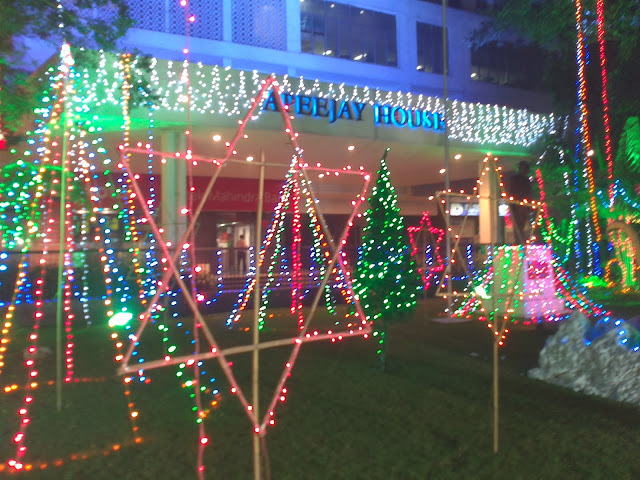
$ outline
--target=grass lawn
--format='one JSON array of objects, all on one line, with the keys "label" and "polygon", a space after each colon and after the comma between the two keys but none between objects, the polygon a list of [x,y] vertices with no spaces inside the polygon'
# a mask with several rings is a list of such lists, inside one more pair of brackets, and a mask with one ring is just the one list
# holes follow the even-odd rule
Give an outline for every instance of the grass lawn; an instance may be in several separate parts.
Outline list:
[{"label": "grass lawn", "polygon": [[[304,345],[288,384],[288,399],[276,409],[276,424],[266,436],[272,478],[278,480],[323,479],[510,479],[640,479],[639,408],[582,395],[527,378],[526,370],[534,366],[547,334],[533,328],[513,327],[501,352],[500,454],[492,454],[492,380],[490,332],[483,323],[440,324],[431,321],[443,308],[439,300],[431,299],[420,305],[410,323],[395,326],[389,334],[390,368],[385,374],[378,368],[375,339],[352,338],[336,344],[321,342]],[[140,415],[137,422],[143,443],[134,443],[121,381],[115,376],[114,347],[106,327],[95,325],[75,330],[75,376],[96,381],[64,386],[64,410],[56,412],[54,387],[43,384],[54,375],[53,358],[39,362],[41,385],[35,392],[25,441],[29,449],[24,460],[33,470],[10,475],[6,468],[0,472],[0,478],[59,479],[195,479],[197,429],[191,409],[193,404],[172,367],[148,371],[151,383],[133,385],[131,396]],[[221,392],[218,405],[204,421],[211,441],[204,452],[208,479],[252,479],[251,426],[214,359],[204,363]],[[0,394],[0,461],[13,457],[12,439],[17,427],[17,411],[25,391]],[[18,368],[29,328],[14,327],[0,387],[25,380]],[[263,405],[272,392],[289,350],[282,348],[262,351]],[[215,315],[210,322],[222,345],[250,342],[250,332],[226,332]],[[248,395],[250,354],[230,358]],[[281,312],[273,319],[273,329],[264,333],[265,339],[296,331],[280,322]],[[53,327],[42,327],[40,345],[52,347],[55,334]],[[147,337],[149,359],[160,342],[156,331]]]}]

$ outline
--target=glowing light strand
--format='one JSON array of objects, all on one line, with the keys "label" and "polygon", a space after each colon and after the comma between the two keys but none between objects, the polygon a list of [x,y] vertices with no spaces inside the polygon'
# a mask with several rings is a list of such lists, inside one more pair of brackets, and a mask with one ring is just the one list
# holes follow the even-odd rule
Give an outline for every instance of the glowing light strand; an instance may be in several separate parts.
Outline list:
[{"label": "glowing light strand", "polygon": [[599,47],[599,52],[601,72],[602,98],[603,112],[602,112],[604,128],[605,150],[605,159],[607,167],[607,178],[609,182],[609,198],[610,208],[613,208],[614,199],[613,162],[612,145],[610,133],[609,104],[607,75],[605,43],[605,33],[604,0],[596,0],[597,26],[597,35]]},{"label": "glowing light strand", "polygon": [[18,432],[14,435],[13,440],[16,444],[16,452],[15,457],[7,462],[19,471],[23,465],[23,459],[27,451],[25,440],[26,430],[31,421],[28,413],[34,399],[34,391],[38,386],[38,371],[36,365],[40,322],[43,316],[42,306],[44,302],[43,297],[44,280],[46,271],[46,261],[48,250],[47,236],[52,236],[52,225],[49,220],[52,214],[52,199],[50,195],[42,205],[44,212],[42,217],[43,225],[41,237],[43,249],[39,262],[40,268],[39,276],[35,279],[34,292],[35,307],[33,328],[28,337],[29,345],[26,350],[28,354],[25,363],[27,374],[27,380],[24,385],[27,391],[23,399],[23,403],[18,412],[20,423]]},{"label": "glowing light strand", "polygon": [[[586,64],[585,41],[583,29],[582,0],[575,0],[575,16],[577,36],[576,53],[578,72],[578,106],[579,118],[581,126],[581,138],[584,149],[584,173],[586,180],[589,197],[589,208],[597,242],[601,240],[601,233],[599,224],[597,207],[595,201],[595,185],[594,181],[592,159],[593,153],[588,122],[587,97],[586,74]],[[589,251],[593,242],[589,241]]]}]

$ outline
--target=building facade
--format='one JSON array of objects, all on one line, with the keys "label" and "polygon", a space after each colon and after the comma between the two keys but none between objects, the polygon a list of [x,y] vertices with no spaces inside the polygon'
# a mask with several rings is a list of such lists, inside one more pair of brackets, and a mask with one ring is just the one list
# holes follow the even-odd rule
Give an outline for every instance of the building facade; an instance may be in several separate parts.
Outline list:
[{"label": "building facade", "polygon": [[[121,51],[138,51],[152,56],[148,88],[155,96],[154,106],[127,107],[127,138],[123,140],[122,70],[111,57],[105,56],[99,68],[82,77],[87,91],[92,91],[91,115],[97,114],[105,125],[103,135],[108,151],[117,152],[121,143],[153,144],[153,149],[168,152],[191,152],[202,157],[219,158],[225,154],[225,140],[232,139],[266,76],[277,77],[282,102],[288,105],[307,162],[332,168],[361,167],[375,175],[382,154],[390,147],[387,161],[403,214],[416,224],[425,210],[437,215],[437,207],[428,197],[444,186],[445,173],[453,185],[474,184],[480,162],[489,153],[502,159],[507,168],[529,155],[527,148],[555,127],[548,96],[536,90],[536,53],[507,45],[490,45],[474,50],[468,45],[471,34],[486,18],[481,13],[500,6],[496,0],[451,0],[445,12],[439,0],[341,0],[127,0],[135,25],[121,42]],[[256,162],[226,166],[212,197],[205,205],[199,234],[211,240],[211,248],[234,246],[240,234],[252,239],[255,222],[257,179]],[[272,92],[268,93],[238,146],[237,159],[262,159],[274,166],[266,171],[267,210],[273,206],[293,152]],[[187,203],[186,177],[191,176],[196,185],[204,185],[214,170],[206,162],[188,169],[182,159],[167,158],[150,173],[147,154],[131,154],[132,165],[142,175],[152,176],[164,226],[178,233],[186,222],[179,212]],[[340,218],[348,212],[351,186],[337,182],[317,185],[324,213]]]}]

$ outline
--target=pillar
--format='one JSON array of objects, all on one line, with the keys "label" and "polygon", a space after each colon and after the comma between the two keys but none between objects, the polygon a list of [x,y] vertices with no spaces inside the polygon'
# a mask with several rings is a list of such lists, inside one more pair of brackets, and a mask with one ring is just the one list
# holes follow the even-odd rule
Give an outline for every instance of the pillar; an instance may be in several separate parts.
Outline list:
[{"label": "pillar", "polygon": [[480,163],[479,176],[479,244],[495,245],[503,243],[500,233],[499,212],[498,208],[500,196],[498,172],[494,169],[494,161],[485,159]]},{"label": "pillar", "polygon": [[[166,158],[166,163],[162,163],[161,172],[161,224],[164,229],[164,240],[175,246],[186,230],[187,224],[187,216],[182,214],[181,210],[186,207],[187,169],[186,161],[182,158]],[[183,152],[187,149],[183,132],[173,130],[164,132],[161,136],[161,149],[165,152]]]}]

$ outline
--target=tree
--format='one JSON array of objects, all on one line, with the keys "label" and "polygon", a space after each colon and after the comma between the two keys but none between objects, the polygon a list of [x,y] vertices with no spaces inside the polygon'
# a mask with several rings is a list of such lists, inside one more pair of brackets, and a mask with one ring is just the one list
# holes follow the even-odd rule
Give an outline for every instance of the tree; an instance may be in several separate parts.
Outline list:
[{"label": "tree", "polygon": [[[2,25],[0,32],[0,133],[9,136],[14,135],[22,124],[22,118],[33,109],[38,100],[37,93],[40,87],[37,77],[30,74],[41,65],[34,65],[29,58],[30,42],[37,40],[50,43],[56,52],[64,40],[77,50],[113,50],[118,39],[122,37],[133,24],[129,16],[126,0],[76,0],[72,1],[40,0],[3,0],[0,4],[0,21]],[[76,61],[81,62],[80,53],[75,53]],[[58,8],[59,2],[63,8]]]},{"label": "tree", "polygon": [[383,370],[386,370],[387,360],[388,327],[392,322],[407,321],[410,313],[416,305],[417,295],[423,285],[416,267],[412,259],[409,238],[397,205],[397,196],[389,177],[389,171],[386,164],[387,149],[381,161],[376,184],[368,201],[369,207],[364,216],[366,224],[363,230],[363,240],[358,252],[357,273],[358,281],[355,288],[368,319],[372,321],[380,338],[379,354]]},{"label": "tree", "polygon": [[[615,141],[621,137],[626,119],[640,112],[640,98],[635,93],[632,80],[640,75],[640,63],[636,60],[640,54],[640,47],[636,41],[640,33],[640,5],[638,1],[618,0],[579,0],[560,2],[552,0],[506,0],[503,9],[499,11],[472,36],[471,43],[475,46],[517,38],[541,48],[546,52],[544,64],[545,72],[541,88],[554,96],[556,113],[566,117],[567,121],[563,127],[559,125],[557,137],[545,143],[539,164],[545,182],[546,200],[553,217],[548,234],[553,241],[555,250],[567,263],[574,274],[590,273],[599,274],[609,251],[607,237],[603,234],[599,242],[597,232],[605,230],[604,219],[611,219],[613,213],[608,206],[608,199],[602,199],[600,208],[595,204],[597,191],[609,192],[612,182],[607,173],[612,158],[620,159],[620,153],[624,154],[625,144]],[[584,36],[585,62],[584,76],[585,84],[578,83],[576,8],[581,7],[581,32]],[[604,40],[605,66],[608,96],[608,115],[605,121],[600,41]],[[576,134],[581,131],[580,120],[583,111],[589,127],[592,153],[587,153],[584,137]],[[577,108],[577,87],[586,87],[585,111]],[[582,176],[589,156],[594,167],[588,178]],[[614,175],[620,179],[620,170],[614,161]],[[600,27],[604,27],[604,37],[599,37]],[[597,225],[592,222],[597,217],[601,217]],[[592,180],[594,185],[587,187],[586,182]],[[605,18],[600,25],[600,14]]]},{"label": "tree", "polygon": [[[543,89],[553,95],[555,102],[555,112],[563,115],[573,113],[576,105],[576,40],[575,7],[573,1],[541,0],[505,0],[505,5],[472,36],[471,43],[476,46],[516,36],[546,50]],[[636,41],[640,34],[640,5],[637,1],[619,0],[607,0],[604,4],[605,30],[610,117],[612,138],[619,138],[627,118],[640,113],[640,99],[633,84],[634,80],[640,76],[640,44]],[[600,115],[602,111],[600,65],[599,60],[596,15],[596,0],[582,0],[586,46],[591,58],[586,71],[589,95],[590,124],[595,138],[601,138],[604,128]]]}]

